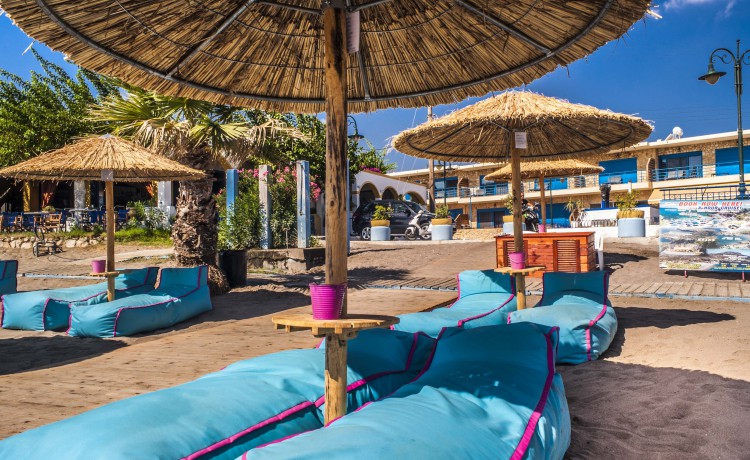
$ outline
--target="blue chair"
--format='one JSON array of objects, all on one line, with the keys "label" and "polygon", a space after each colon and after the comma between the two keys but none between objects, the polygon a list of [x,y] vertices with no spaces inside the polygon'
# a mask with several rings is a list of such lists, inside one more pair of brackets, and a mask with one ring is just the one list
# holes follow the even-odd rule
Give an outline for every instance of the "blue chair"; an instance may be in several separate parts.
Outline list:
[{"label": "blue chair", "polygon": [[507,314],[517,309],[517,301],[514,295],[514,280],[511,276],[494,272],[494,270],[469,270],[458,274],[458,300],[449,307],[436,309],[428,312],[400,315],[400,323],[392,327],[397,330],[412,332],[420,331],[432,337],[436,337],[444,327],[458,327],[469,328],[503,324],[507,323]]},{"label": "blue chair", "polygon": [[192,268],[164,268],[160,270],[159,284],[155,289],[146,293],[134,295],[95,305],[78,305],[71,308],[69,335],[80,337],[108,337],[127,336],[143,332],[169,327],[212,309],[208,284],[208,266],[200,266]]},{"label": "blue chair", "polygon": [[539,303],[533,308],[512,312],[508,317],[508,323],[514,323],[526,321],[547,326],[556,326],[560,328],[560,339],[557,357],[559,363],[578,364],[596,359],[610,346],[618,327],[616,315],[608,298],[608,290],[609,274],[601,271],[582,273],[568,273],[552,272],[543,274],[543,294]]},{"label": "blue chair", "polygon": [[[9,329],[38,330],[63,330],[69,326],[71,307],[75,305],[94,305],[103,303],[107,301],[107,282],[97,284],[68,288],[25,292],[3,295],[2,299],[4,311],[1,327]],[[153,290],[159,269],[151,267],[131,271],[120,275],[115,278],[115,298],[121,298]]]}]

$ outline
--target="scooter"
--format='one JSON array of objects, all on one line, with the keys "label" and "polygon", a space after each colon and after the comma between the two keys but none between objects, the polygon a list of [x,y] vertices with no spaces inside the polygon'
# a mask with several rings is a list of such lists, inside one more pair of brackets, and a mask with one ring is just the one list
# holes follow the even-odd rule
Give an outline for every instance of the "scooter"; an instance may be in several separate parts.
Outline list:
[{"label": "scooter", "polygon": [[418,238],[425,240],[431,239],[431,221],[430,217],[426,215],[425,211],[420,211],[416,214],[415,214],[409,222],[404,235],[407,240],[415,240]]},{"label": "scooter", "polygon": [[524,207],[522,215],[527,229],[538,233],[538,228],[540,221],[538,207],[537,203],[532,204],[528,203]]}]

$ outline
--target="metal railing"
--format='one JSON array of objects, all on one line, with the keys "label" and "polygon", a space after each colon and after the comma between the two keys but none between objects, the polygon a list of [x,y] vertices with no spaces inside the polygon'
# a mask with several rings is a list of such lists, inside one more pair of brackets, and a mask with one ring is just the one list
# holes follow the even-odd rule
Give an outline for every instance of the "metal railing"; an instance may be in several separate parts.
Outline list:
[{"label": "metal railing", "polygon": [[662,190],[663,199],[668,200],[686,201],[699,200],[735,200],[738,196],[738,185],[724,186],[712,186],[685,188],[667,189]]}]

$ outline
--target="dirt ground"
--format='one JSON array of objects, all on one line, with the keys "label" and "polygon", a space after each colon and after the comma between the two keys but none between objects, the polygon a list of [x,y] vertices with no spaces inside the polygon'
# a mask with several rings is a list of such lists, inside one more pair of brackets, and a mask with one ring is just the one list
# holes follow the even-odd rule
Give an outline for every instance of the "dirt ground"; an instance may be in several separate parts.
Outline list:
[{"label": "dirt ground", "polygon": [[[566,458],[575,459],[750,459],[750,440],[745,433],[750,419],[750,340],[746,332],[750,323],[750,304],[738,302],[709,302],[613,297],[620,327],[611,348],[598,361],[576,366],[559,366],[571,410],[572,442]],[[88,410],[115,400],[188,381],[241,359],[285,349],[311,346],[317,341],[305,332],[289,334],[273,330],[269,317],[277,312],[308,309],[309,298],[302,289],[284,287],[284,276],[275,276],[214,299],[214,310],[176,327],[137,337],[100,340],[71,338],[59,333],[0,330],[0,403],[5,417],[0,417],[0,438]],[[491,268],[494,263],[493,242],[409,245],[355,244],[348,264],[353,277],[447,277],[465,269]],[[456,294],[447,292],[363,289],[351,291],[351,311],[392,314],[422,310],[451,300]],[[615,282],[646,280],[682,280],[682,273],[665,273],[658,269],[655,246],[609,242],[605,259]],[[21,271],[88,272],[87,260],[104,253],[88,248],[67,251],[61,258],[21,258]],[[172,263],[152,247],[120,246],[117,253],[137,257],[121,266],[141,266]],[[82,284],[82,280],[44,280],[22,279],[21,289]],[[688,280],[710,278],[691,275]]]}]

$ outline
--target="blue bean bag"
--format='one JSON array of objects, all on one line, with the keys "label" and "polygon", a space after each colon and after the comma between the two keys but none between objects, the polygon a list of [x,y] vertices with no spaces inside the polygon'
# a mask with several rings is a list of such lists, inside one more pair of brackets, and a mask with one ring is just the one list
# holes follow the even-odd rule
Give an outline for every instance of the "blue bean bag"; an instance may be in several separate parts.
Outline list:
[{"label": "blue bean bag", "polygon": [[458,327],[469,328],[493,325],[507,324],[507,316],[509,312],[517,310],[517,303],[514,293],[514,278],[508,275],[497,273],[492,270],[471,270],[462,272],[458,276],[458,300],[449,307],[436,309],[428,312],[400,315],[400,323],[394,326],[393,329],[414,332],[421,331],[432,337],[436,337],[444,327]]},{"label": "blue bean bag", "polygon": [[507,316],[509,324],[526,321],[544,325],[560,327],[560,339],[557,357],[559,363],[577,364],[597,359],[610,345],[617,331],[617,319],[608,297],[608,286],[609,276],[605,271],[581,273],[545,273],[543,277],[543,294],[541,300],[534,308],[516,311]]},{"label": "blue bean bag", "polygon": [[150,292],[95,305],[77,305],[72,308],[69,335],[81,337],[107,337],[126,336],[172,326],[212,309],[208,284],[208,268],[204,266],[189,268],[161,268],[158,287]]},{"label": "blue bean bag", "polygon": [[15,293],[17,292],[17,284],[18,260],[8,260],[6,261],[0,261],[0,295]]},{"label": "blue bean bag", "polygon": [[557,329],[524,323],[462,330],[455,328],[449,329],[439,338],[433,360],[424,374],[381,401],[374,402],[319,429],[251,450],[243,455],[242,459],[356,459],[360,460],[403,459],[562,459],[570,443],[570,417],[561,377],[555,371],[555,351],[557,343]]},{"label": "blue bean bag", "polygon": [[[322,349],[284,351],[235,363],[220,371],[182,385],[122,400],[55,423],[25,432],[0,442],[0,459],[42,458],[69,459],[233,459],[249,449],[268,442],[323,426],[324,353]],[[416,377],[425,368],[436,341],[422,335],[383,330],[365,333],[350,342],[348,348],[348,404],[351,411],[370,401],[391,393]]]},{"label": "blue bean bag", "polygon": [[[48,290],[24,292],[2,296],[3,308],[3,314],[2,327],[10,329],[41,330],[63,330],[69,326],[71,306],[90,305],[96,305],[107,301],[107,282],[90,285],[67,288]],[[153,290],[159,269],[153,267],[129,271],[115,277],[115,298],[119,299]]]}]

